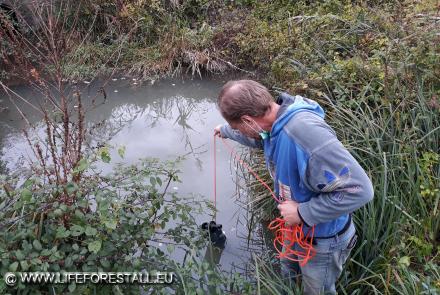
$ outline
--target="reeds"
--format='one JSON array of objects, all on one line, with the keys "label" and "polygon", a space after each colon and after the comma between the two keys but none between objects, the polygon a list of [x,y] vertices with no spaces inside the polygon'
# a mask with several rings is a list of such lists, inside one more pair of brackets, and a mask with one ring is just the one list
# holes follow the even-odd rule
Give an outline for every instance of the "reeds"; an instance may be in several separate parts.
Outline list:
[{"label": "reeds", "polygon": [[[439,205],[440,169],[439,161],[440,141],[440,122],[439,109],[431,106],[429,102],[434,93],[425,87],[423,81],[419,80],[415,84],[416,100],[412,101],[406,100],[404,95],[394,102],[371,104],[366,97],[352,98],[351,108],[336,100],[326,103],[328,121],[337,133],[339,138],[366,171],[372,180],[375,190],[375,196],[372,202],[355,212],[354,219],[359,237],[359,242],[355,248],[340,280],[339,289],[343,294],[436,294],[440,285],[439,255],[440,223]],[[270,196],[262,197],[256,181],[248,179],[251,199],[249,204],[253,214],[252,220],[260,220],[273,213],[274,208],[270,201]],[[279,279],[273,273],[269,273],[271,285],[267,289],[272,289]],[[390,90],[398,94],[400,85],[396,83],[395,88]],[[268,277],[263,278],[260,271],[259,280],[266,281]],[[255,262],[257,269],[264,262]],[[257,166],[263,167],[262,161]]]}]

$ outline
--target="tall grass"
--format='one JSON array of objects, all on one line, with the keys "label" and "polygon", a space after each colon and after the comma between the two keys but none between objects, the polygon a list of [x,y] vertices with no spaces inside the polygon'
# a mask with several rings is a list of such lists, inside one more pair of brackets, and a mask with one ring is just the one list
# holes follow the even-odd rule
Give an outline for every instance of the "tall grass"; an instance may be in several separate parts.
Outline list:
[{"label": "tall grass", "polygon": [[[364,294],[379,291],[384,294],[430,294],[435,286],[440,288],[439,265],[439,245],[440,215],[438,211],[440,179],[439,152],[440,134],[440,121],[439,110],[428,103],[434,94],[424,86],[423,81],[418,80],[416,86],[416,100],[407,101],[405,94],[398,92],[403,87],[397,87],[392,91],[404,99],[395,103],[371,105],[362,97],[358,100],[354,100],[355,108],[349,109],[337,104],[332,104],[330,119],[331,123],[346,146],[368,172],[373,181],[375,189],[375,197],[372,202],[357,212],[354,219],[359,233],[361,243],[355,250],[347,267],[348,274],[343,277],[341,288],[348,294]],[[430,192],[424,194],[424,189]]]},{"label": "tall grass", "polygon": [[[386,104],[379,103],[373,104],[365,97],[351,98],[351,107],[347,107],[343,102],[328,100],[324,102],[328,115],[327,120],[337,133],[339,138],[368,173],[374,184],[375,194],[374,200],[353,214],[359,240],[340,279],[339,291],[344,294],[437,294],[440,290],[439,244],[440,220],[439,206],[440,168],[439,162],[440,140],[440,122],[439,109],[429,103],[434,93],[426,88],[422,80],[418,80],[415,87],[416,99],[410,101],[404,93],[400,93],[402,85],[397,83],[395,88],[390,90],[402,99]],[[276,212],[269,196],[257,189],[251,198],[249,205],[253,213],[252,220],[262,220]],[[275,271],[268,265],[277,263],[270,259],[261,259],[254,264],[259,271],[258,280],[267,288],[267,292],[272,293],[271,289],[277,289],[281,282]],[[248,178],[250,190],[258,187],[258,182]],[[255,165],[263,168],[262,163],[256,160]]]},{"label": "tall grass", "polygon": [[[438,5],[431,1],[384,2],[383,6],[371,3],[367,5],[345,1],[332,1],[310,4],[299,1],[289,8],[281,7],[277,4],[261,4],[260,10],[255,9],[249,20],[255,26],[248,26],[248,33],[239,35],[241,53],[246,52],[250,60],[267,67],[266,85],[274,85],[273,89],[286,89],[293,94],[300,94],[319,101],[325,107],[329,124],[335,129],[339,138],[368,173],[374,184],[375,194],[374,200],[356,212],[354,218],[360,239],[339,281],[339,293],[348,294],[440,294],[439,242],[440,220],[439,208],[440,202],[440,105],[438,100],[440,88],[438,70]],[[247,203],[251,212],[249,218],[255,226],[262,220],[268,220],[278,213],[270,196],[253,177],[245,177],[249,191]],[[280,280],[273,275],[277,270],[262,272],[277,262],[264,256],[255,263],[255,271],[259,269],[258,279],[273,283],[260,284],[260,293],[271,293]],[[271,181],[259,153],[250,152],[250,160],[266,181]]]}]

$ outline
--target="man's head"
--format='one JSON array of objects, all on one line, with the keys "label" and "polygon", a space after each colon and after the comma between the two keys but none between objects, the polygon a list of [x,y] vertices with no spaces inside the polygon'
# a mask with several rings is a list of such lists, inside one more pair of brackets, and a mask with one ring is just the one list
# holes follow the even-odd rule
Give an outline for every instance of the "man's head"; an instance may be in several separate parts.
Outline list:
[{"label": "man's head", "polygon": [[217,102],[222,115],[233,129],[237,129],[245,135],[254,138],[259,138],[258,133],[264,130],[269,131],[271,126],[262,121],[272,110],[274,103],[273,99],[266,87],[255,81],[249,80],[239,80],[235,81],[230,81],[225,84],[221,90]]}]

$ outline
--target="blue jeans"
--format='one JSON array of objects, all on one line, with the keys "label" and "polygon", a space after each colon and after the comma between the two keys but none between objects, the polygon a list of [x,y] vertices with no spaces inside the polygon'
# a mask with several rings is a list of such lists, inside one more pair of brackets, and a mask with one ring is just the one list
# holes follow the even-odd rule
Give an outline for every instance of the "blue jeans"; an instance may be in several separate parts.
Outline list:
[{"label": "blue jeans", "polygon": [[[314,247],[316,250],[316,254],[306,265],[302,266],[295,262],[288,259],[281,259],[281,273],[284,279],[291,279],[296,278],[299,274],[302,279],[303,292],[307,295],[330,294],[336,294],[335,282],[339,277],[342,271],[343,266],[347,260],[352,249],[356,243],[357,236],[353,220],[348,229],[343,233],[334,237],[325,239],[315,238],[316,244]],[[302,249],[295,247],[296,251]]]}]

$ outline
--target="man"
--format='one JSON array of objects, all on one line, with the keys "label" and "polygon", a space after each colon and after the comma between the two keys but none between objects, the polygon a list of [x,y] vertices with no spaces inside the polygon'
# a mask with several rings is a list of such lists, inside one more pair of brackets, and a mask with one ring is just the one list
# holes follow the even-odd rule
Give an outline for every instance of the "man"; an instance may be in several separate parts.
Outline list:
[{"label": "man", "polygon": [[324,120],[324,110],[315,102],[300,96],[292,96],[283,92],[275,102],[265,86],[251,80],[240,80],[227,82],[221,90],[218,99],[218,106],[223,117],[229,124],[217,126],[214,131],[217,136],[234,140],[250,147],[264,149],[266,165],[274,181],[276,194],[285,201],[278,205],[281,215],[290,225],[303,224],[303,228],[306,233],[314,225],[314,247],[317,254],[302,267],[288,259],[281,259],[281,268],[283,276],[290,278],[297,273],[301,273],[303,284],[304,294],[336,294],[335,283],[341,273],[343,266],[356,242],[355,228],[351,217],[351,213],[373,199],[373,188],[370,180],[363,169],[337,138],[335,133]]}]

